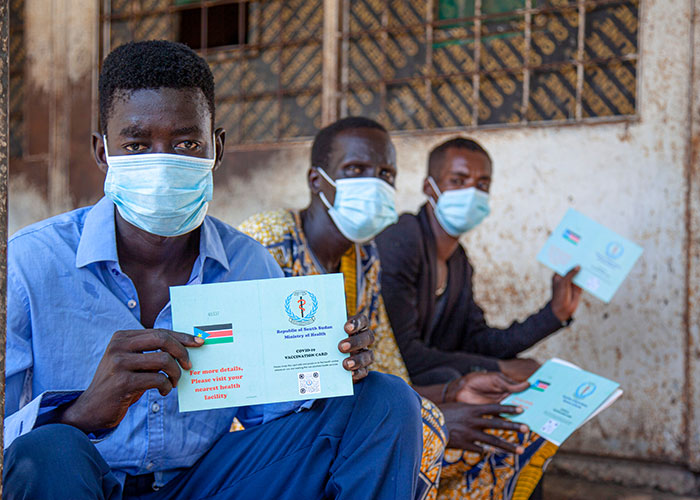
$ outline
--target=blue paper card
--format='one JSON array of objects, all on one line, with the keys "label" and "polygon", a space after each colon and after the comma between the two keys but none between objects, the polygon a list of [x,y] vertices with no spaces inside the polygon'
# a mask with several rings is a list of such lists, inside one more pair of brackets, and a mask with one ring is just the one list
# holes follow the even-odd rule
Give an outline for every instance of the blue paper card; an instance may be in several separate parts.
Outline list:
[{"label": "blue paper card", "polygon": [[619,235],[573,209],[569,209],[561,222],[551,235],[538,255],[538,260],[562,276],[578,264],[582,268],[574,279],[574,283],[603,301],[608,303],[624,280],[643,251],[641,247]]},{"label": "blue paper card", "polygon": [[352,375],[341,364],[346,355],[337,350],[339,342],[348,336],[343,329],[347,317],[342,273],[322,275],[171,287],[170,292],[173,323],[173,330],[200,336],[206,341],[202,347],[188,349],[193,368],[184,370],[177,387],[180,412],[218,408],[353,395]]},{"label": "blue paper card", "polygon": [[521,406],[525,409],[521,415],[504,415],[510,420],[527,424],[530,429],[551,442],[559,446],[581,425],[614,402],[622,393],[617,383],[560,360],[552,359],[543,364],[528,380],[531,384],[529,388],[521,393],[513,394],[504,399],[501,404]]}]

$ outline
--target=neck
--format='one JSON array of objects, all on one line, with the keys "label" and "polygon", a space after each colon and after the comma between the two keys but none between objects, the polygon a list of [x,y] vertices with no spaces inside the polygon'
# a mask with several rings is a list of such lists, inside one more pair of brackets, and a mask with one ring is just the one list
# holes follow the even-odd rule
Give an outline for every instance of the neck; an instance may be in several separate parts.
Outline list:
[{"label": "neck", "polygon": [[199,253],[199,238],[200,228],[181,236],[173,237],[164,237],[151,234],[138,228],[124,220],[116,209],[115,211],[116,233],[118,255],[120,266],[128,275],[128,268],[148,269],[155,272],[170,268],[181,268],[186,265],[190,265]]},{"label": "neck", "polygon": [[456,250],[459,244],[459,239],[452,236],[443,229],[436,217],[432,204],[428,202],[427,205],[427,213],[431,229],[435,237],[437,256],[439,260],[446,261]]},{"label": "neck", "polygon": [[315,256],[328,273],[340,270],[340,261],[345,252],[354,244],[345,238],[339,231],[329,216],[326,208],[317,196],[314,196],[310,205],[301,212],[301,224],[309,246]]}]

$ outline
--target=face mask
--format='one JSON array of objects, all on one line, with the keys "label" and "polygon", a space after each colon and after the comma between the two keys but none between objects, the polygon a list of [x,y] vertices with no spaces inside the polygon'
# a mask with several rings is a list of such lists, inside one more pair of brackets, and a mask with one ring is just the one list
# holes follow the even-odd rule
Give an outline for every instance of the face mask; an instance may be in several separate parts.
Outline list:
[{"label": "face mask", "polygon": [[398,220],[395,204],[395,189],[388,183],[380,179],[372,177],[362,177],[333,180],[319,167],[318,172],[336,189],[333,207],[322,192],[319,196],[327,208],[329,215],[342,235],[349,240],[359,244],[370,240],[384,229]]},{"label": "face mask", "polygon": [[212,170],[214,166],[216,153],[212,159],[200,158],[183,155],[158,153],[125,155],[110,157],[108,153],[106,137],[103,136],[107,161],[109,168],[105,179],[104,192],[114,203],[122,217],[131,224],[149,233],[169,237],[185,234],[197,228],[203,221],[213,194]]},{"label": "face mask", "polygon": [[437,203],[430,197],[429,201],[435,210],[436,218],[443,229],[451,236],[456,238],[477,226],[489,215],[489,194],[474,187],[441,192],[432,178],[428,177],[429,182],[439,197]]}]

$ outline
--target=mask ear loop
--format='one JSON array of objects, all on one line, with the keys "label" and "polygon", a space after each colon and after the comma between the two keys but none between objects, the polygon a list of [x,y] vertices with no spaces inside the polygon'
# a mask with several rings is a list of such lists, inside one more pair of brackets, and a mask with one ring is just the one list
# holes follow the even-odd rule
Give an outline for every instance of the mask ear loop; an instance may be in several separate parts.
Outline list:
[{"label": "mask ear loop", "polygon": [[[327,182],[337,190],[336,184],[324,170],[323,168],[316,166],[312,168],[315,168]],[[327,199],[324,193],[321,190],[319,193],[319,197],[328,210],[332,210],[332,206]]]},{"label": "mask ear loop", "polygon": [[106,135],[104,134],[102,135],[105,154],[105,158],[106,156],[107,163],[109,163],[109,156],[107,142]]},{"label": "mask ear loop", "polygon": [[[432,177],[433,176],[428,176],[428,181],[433,189],[437,194],[439,199],[439,197],[443,194],[440,190]],[[431,204],[434,209],[437,209],[437,205],[435,201],[432,197],[428,196],[428,200]]]}]

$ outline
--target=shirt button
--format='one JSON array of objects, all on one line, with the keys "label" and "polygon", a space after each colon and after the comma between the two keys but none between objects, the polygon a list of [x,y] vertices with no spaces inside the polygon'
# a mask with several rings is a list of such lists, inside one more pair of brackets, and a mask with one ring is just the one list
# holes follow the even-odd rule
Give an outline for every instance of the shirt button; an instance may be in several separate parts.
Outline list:
[{"label": "shirt button", "polygon": [[161,406],[157,403],[153,403],[151,407],[153,413],[157,413],[159,411],[160,407]]},{"label": "shirt button", "polygon": [[150,462],[146,465],[146,469],[150,470],[155,466],[154,462]]},{"label": "shirt button", "polygon": [[127,302],[127,304],[128,308],[132,309],[136,307],[137,303],[134,299],[132,299]]}]

